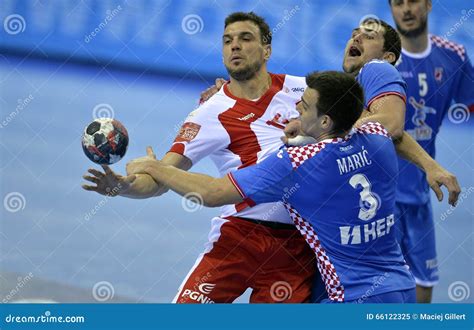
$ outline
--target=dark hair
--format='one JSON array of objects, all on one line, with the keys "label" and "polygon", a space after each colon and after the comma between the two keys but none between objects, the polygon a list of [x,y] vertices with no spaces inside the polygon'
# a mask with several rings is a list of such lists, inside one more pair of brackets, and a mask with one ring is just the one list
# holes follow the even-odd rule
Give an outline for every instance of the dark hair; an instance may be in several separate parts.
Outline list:
[{"label": "dark hair", "polygon": [[272,37],[270,29],[264,18],[255,14],[254,12],[235,12],[227,16],[225,20],[225,24],[224,29],[230,24],[237,22],[244,21],[250,21],[257,25],[260,31],[261,38],[261,42],[266,45],[271,45]]},{"label": "dark hair", "polygon": [[365,20],[361,23],[363,24],[367,22],[374,22],[378,25],[384,27],[384,43],[383,47],[385,52],[391,52],[395,54],[395,60],[390,64],[394,65],[398,60],[400,56],[402,47],[401,44],[401,40],[399,35],[397,31],[390,25],[386,22],[375,17],[370,17]]},{"label": "dark hair", "polygon": [[362,112],[364,103],[364,96],[362,88],[352,75],[346,73],[334,71],[324,71],[322,72],[315,72],[311,73],[306,76],[306,82],[308,87],[317,90],[319,94],[319,98],[316,105],[319,114],[324,114],[330,116],[335,125],[334,130],[335,133],[341,133],[350,129],[359,118]]}]

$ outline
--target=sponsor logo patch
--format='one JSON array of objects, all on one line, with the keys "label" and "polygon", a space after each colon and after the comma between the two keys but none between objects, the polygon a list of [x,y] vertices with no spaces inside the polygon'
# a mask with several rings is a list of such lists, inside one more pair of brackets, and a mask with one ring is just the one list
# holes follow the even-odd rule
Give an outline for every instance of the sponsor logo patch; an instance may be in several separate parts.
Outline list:
[{"label": "sponsor logo patch", "polygon": [[179,132],[174,142],[189,142],[193,140],[197,135],[198,134],[201,127],[201,125],[195,123],[189,122],[185,122],[187,123],[184,123]]}]

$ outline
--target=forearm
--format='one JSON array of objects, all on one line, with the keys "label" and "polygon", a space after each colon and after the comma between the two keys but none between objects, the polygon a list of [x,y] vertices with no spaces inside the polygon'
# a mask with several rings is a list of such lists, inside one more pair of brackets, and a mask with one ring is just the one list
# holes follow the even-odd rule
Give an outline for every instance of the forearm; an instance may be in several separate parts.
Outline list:
[{"label": "forearm", "polygon": [[183,196],[190,194],[196,195],[202,202],[206,206],[213,207],[240,202],[242,199],[235,188],[230,188],[226,178],[217,179],[207,175],[195,173],[190,173],[171,166],[160,165],[146,170],[152,176],[154,180],[166,186],[180,195]]},{"label": "forearm", "polygon": [[397,152],[399,156],[410,162],[414,164],[426,172],[431,168],[438,166],[438,164],[411,136],[411,135],[404,131],[401,138],[394,140],[395,147]]},{"label": "forearm", "polygon": [[358,120],[354,126],[359,127],[364,124],[368,122],[378,122],[384,126],[387,131],[392,137],[395,140],[401,139],[403,135],[403,126],[400,125],[395,121],[384,113],[378,113],[372,114],[368,111],[364,110],[361,116]]},{"label": "forearm", "polygon": [[169,190],[166,186],[158,184],[149,174],[135,174],[136,178],[130,186],[126,190],[118,192],[120,196],[129,198],[134,199],[144,199],[160,195]]}]

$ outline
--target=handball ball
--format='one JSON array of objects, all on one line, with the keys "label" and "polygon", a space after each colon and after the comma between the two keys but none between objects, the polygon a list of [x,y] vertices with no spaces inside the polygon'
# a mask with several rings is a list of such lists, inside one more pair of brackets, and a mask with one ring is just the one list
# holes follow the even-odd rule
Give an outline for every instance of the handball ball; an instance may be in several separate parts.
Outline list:
[{"label": "handball ball", "polygon": [[119,121],[111,118],[100,118],[96,119],[86,127],[82,139],[82,143],[83,151],[90,160],[98,164],[113,164],[119,161],[125,155],[127,148],[129,139],[127,130],[125,128]]}]

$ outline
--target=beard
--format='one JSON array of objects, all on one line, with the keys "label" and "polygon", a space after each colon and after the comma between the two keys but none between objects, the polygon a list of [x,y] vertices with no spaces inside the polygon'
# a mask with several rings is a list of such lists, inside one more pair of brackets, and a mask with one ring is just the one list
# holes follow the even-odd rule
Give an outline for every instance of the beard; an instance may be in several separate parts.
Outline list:
[{"label": "beard", "polygon": [[396,22],[396,27],[398,31],[401,35],[406,37],[409,38],[414,38],[419,36],[426,31],[427,27],[427,17],[425,17],[425,18],[421,20],[420,25],[416,28],[412,30],[405,30],[397,23]]},{"label": "beard", "polygon": [[237,81],[246,81],[252,79],[260,69],[262,67],[263,63],[264,62],[258,62],[258,61],[239,69],[233,70],[231,68],[226,65],[226,68],[228,73],[231,77]]}]

